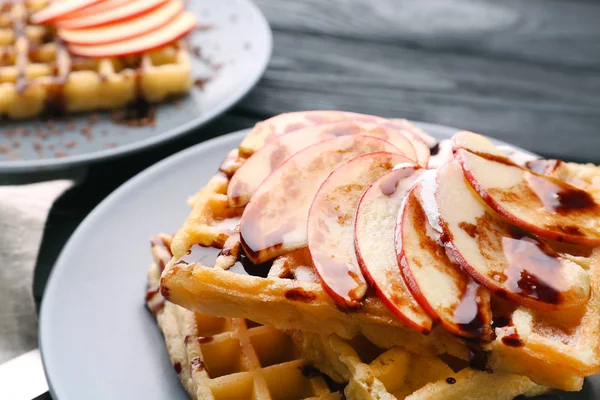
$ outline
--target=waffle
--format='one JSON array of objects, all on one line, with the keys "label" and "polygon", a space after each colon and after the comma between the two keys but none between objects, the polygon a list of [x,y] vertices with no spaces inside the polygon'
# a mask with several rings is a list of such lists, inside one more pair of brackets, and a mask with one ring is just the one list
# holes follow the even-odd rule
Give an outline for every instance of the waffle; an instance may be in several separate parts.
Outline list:
[{"label": "waffle", "polygon": [[[585,306],[566,311],[544,312],[521,307],[506,307],[500,299],[495,299],[504,316],[512,320],[513,327],[497,327],[495,341],[474,350],[472,344],[437,327],[428,335],[421,335],[408,328],[390,313],[377,296],[369,292],[360,309],[349,311],[338,308],[322,287],[314,273],[305,248],[279,257],[270,264],[254,268],[253,277],[245,272],[238,236],[234,228],[243,210],[229,207],[226,194],[228,179],[244,160],[234,149],[222,165],[221,170],[198,194],[191,198],[192,211],[181,230],[175,236],[172,247],[174,256],[162,276],[162,291],[170,301],[192,310],[224,317],[244,317],[281,329],[301,330],[321,335],[336,334],[346,340],[361,335],[380,348],[389,349],[398,346],[414,353],[431,356],[448,354],[485,369],[526,376],[537,384],[565,390],[580,390],[584,377],[600,371],[600,317],[597,312],[600,307],[600,249],[595,248],[584,254],[578,248],[564,248],[571,258],[589,271],[593,295]],[[548,173],[600,194],[600,169],[596,166],[563,163],[549,168]],[[502,339],[509,334],[511,329],[517,329],[524,346],[518,347],[507,346]]]},{"label": "waffle", "polygon": [[120,108],[137,100],[159,102],[170,96],[186,93],[191,85],[191,62],[185,43],[180,41],[139,56],[119,58],[91,59],[71,56],[62,42],[55,36],[55,32],[49,27],[29,24],[29,16],[48,5],[49,0],[16,0],[0,4],[0,115],[13,119],[22,119],[34,117],[46,111],[77,112]]},{"label": "waffle", "polygon": [[[438,357],[412,354],[397,347],[387,350],[380,349],[360,335],[346,342],[336,335],[327,337],[298,330],[286,333],[240,318],[222,318],[192,312],[165,300],[158,289],[161,270],[171,257],[170,249],[171,236],[159,235],[152,238],[152,252],[155,261],[148,273],[149,288],[146,297],[147,308],[154,314],[163,333],[174,369],[192,399],[248,398],[267,399],[275,398],[296,399],[339,399],[341,394],[330,387],[343,388],[345,397],[354,400],[395,398],[400,399],[426,400],[438,398],[453,399],[476,398],[480,400],[511,399],[519,394],[534,395],[545,393],[548,389],[534,384],[528,378],[511,375],[501,375],[467,369],[456,372]],[[337,385],[325,381],[323,373],[337,382]]]},{"label": "waffle", "polygon": [[161,268],[170,257],[169,244],[171,239],[166,234],[152,238],[152,251],[155,261],[148,274],[149,289],[146,298],[147,307],[155,316],[164,336],[173,366],[190,398],[208,400],[253,398],[262,400],[279,399],[297,400],[302,399],[326,400],[340,399],[340,394],[330,389],[323,375],[302,358],[288,335],[271,327],[259,325],[251,321],[240,318],[222,318],[192,312],[164,300],[158,289]]},{"label": "waffle", "polygon": [[444,359],[438,357],[418,355],[397,347],[386,350],[377,347],[361,336],[356,337],[351,340],[343,340],[338,335],[324,336],[313,333],[295,331],[290,334],[294,342],[302,351],[303,355],[322,371],[339,381],[348,382],[344,392],[349,400],[397,399],[424,400],[440,399],[451,400],[475,399],[480,400],[510,400],[520,395],[535,396],[550,392],[549,388],[537,385],[525,376],[479,371],[468,367],[464,361],[448,357]]}]

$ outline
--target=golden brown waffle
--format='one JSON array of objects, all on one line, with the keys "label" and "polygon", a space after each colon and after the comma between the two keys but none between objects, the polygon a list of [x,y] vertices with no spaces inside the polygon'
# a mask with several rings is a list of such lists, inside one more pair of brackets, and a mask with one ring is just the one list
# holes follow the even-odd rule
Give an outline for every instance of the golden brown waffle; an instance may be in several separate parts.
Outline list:
[{"label": "golden brown waffle", "polygon": [[301,399],[340,399],[340,394],[331,390],[322,375],[301,356],[288,335],[271,327],[259,325],[251,321],[238,318],[221,318],[192,312],[164,300],[158,289],[160,266],[164,266],[165,258],[169,253],[170,236],[163,235],[152,238],[152,251],[155,261],[148,274],[149,288],[146,298],[147,307],[153,312],[163,333],[174,368],[191,399],[213,400],[228,399]]},{"label": "golden brown waffle", "polygon": [[534,396],[549,392],[548,388],[537,385],[526,377],[499,373],[491,373],[468,368],[466,362],[449,357],[444,360],[438,357],[413,354],[398,347],[385,350],[377,347],[361,336],[356,337],[351,340],[343,340],[338,335],[325,336],[295,330],[291,335],[294,342],[302,351],[303,355],[322,371],[340,381],[349,382],[344,393],[349,400],[397,399],[424,400],[444,399],[449,400],[475,399],[480,400],[510,400],[519,395]]},{"label": "golden brown waffle", "polygon": [[[152,238],[152,251],[155,261],[148,274],[149,289],[146,298],[147,307],[153,312],[163,333],[174,368],[186,390],[192,399],[247,398],[252,396],[259,399],[282,398],[338,399],[340,394],[332,391],[314,365],[345,386],[344,394],[349,399],[403,399],[426,400],[438,398],[453,399],[476,398],[482,400],[511,399],[519,394],[534,395],[544,393],[548,389],[534,384],[528,378],[511,375],[493,374],[467,369],[456,372],[438,357],[415,355],[397,347],[387,350],[380,349],[360,335],[347,342],[335,335],[327,337],[301,331],[292,331],[288,334],[241,318],[221,318],[192,312],[164,300],[158,289],[161,268],[170,258],[170,236],[160,235]],[[286,380],[280,388],[279,380]]]},{"label": "golden brown waffle", "polygon": [[[226,193],[228,178],[243,161],[234,149],[222,167],[222,172],[218,174],[190,201],[193,209],[182,229],[177,233],[172,246],[174,257],[162,277],[162,290],[170,300],[191,310],[226,317],[244,317],[281,329],[298,329],[325,335],[336,334],[348,340],[360,334],[381,348],[399,346],[421,355],[437,355],[447,353],[464,360],[490,357],[481,364],[494,370],[524,375],[541,385],[568,390],[580,390],[584,377],[600,371],[600,316],[597,311],[600,307],[600,251],[597,247],[586,254],[576,254],[582,249],[570,248],[565,250],[572,253],[570,257],[589,270],[592,283],[592,296],[587,304],[578,309],[562,312],[541,312],[522,307],[505,309],[502,316],[512,320],[513,327],[496,327],[497,339],[482,348],[485,352],[472,353],[469,344],[438,327],[427,337],[409,329],[393,316],[376,296],[369,295],[361,308],[351,312],[340,310],[322,288],[313,272],[305,250],[300,250],[277,258],[262,276],[247,276],[237,259],[239,255],[239,240],[232,229],[243,210],[229,208]],[[600,168],[563,163],[554,173],[591,191],[597,191]],[[520,347],[509,346],[501,339],[516,328],[522,342]],[[209,246],[227,248],[217,259],[218,251]],[[190,249],[192,254],[179,261]]]},{"label": "golden brown waffle", "polygon": [[163,101],[168,96],[182,94],[188,91],[191,85],[191,65],[188,51],[183,40],[142,55],[122,58],[90,59],[71,56],[63,44],[49,27],[29,24],[29,16],[47,5],[50,0],[14,0],[0,5],[0,117],[5,116],[12,119],[22,119],[36,116],[50,108],[60,111],[74,112],[120,108],[138,99],[153,102]]}]

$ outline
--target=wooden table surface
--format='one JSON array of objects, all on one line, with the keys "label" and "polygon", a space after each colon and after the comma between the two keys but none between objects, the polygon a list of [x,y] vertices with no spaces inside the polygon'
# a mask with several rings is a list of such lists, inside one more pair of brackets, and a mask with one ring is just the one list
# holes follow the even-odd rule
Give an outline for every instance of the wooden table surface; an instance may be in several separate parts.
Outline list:
[{"label": "wooden table surface", "polygon": [[[427,0],[256,0],[272,25],[274,36],[274,54],[268,70],[256,88],[233,110],[201,130],[161,147],[118,160],[90,166],[84,182],[64,195],[53,207],[45,233],[38,263],[35,292],[39,301],[49,270],[65,241],[86,214],[108,194],[131,176],[168,155],[205,139],[253,125],[256,121],[282,112],[306,109],[342,109],[444,124],[487,134],[548,156],[580,161],[600,161],[600,1],[590,0]],[[189,182],[200,187],[204,182]]]}]

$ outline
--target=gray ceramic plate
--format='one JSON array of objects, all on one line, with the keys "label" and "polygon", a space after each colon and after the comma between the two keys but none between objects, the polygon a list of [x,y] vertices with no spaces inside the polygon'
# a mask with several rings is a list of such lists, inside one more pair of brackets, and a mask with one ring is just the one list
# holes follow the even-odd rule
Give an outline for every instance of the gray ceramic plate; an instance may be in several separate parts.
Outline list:
[{"label": "gray ceramic plate", "polygon": [[189,35],[190,49],[200,49],[201,54],[192,50],[193,78],[213,77],[202,89],[194,86],[189,95],[178,100],[157,106],[156,127],[130,127],[112,122],[109,113],[75,115],[70,121],[55,120],[50,127],[47,121],[35,120],[22,122],[0,121],[0,172],[37,171],[93,161],[124,154],[161,143],[178,135],[188,132],[218,116],[242,98],[256,83],[266,68],[271,53],[272,41],[270,29],[266,20],[257,7],[249,0],[195,0],[187,2],[187,7],[198,16],[199,25],[211,24],[211,29],[194,31]]},{"label": "gray ceramic plate", "polygon": [[[185,200],[207,182],[229,150],[236,147],[246,132],[242,131],[211,140],[174,155],[139,174],[114,192],[95,209],[78,228],[65,247],[55,266],[48,284],[41,311],[40,330],[41,348],[47,375],[54,398],[58,400],[99,399],[139,399],[150,400],[187,398],[170,363],[162,337],[143,301],[146,283],[146,272],[150,265],[149,236],[159,232],[174,232],[181,225],[189,211]],[[585,390],[577,394],[561,394],[559,398],[586,400],[596,399],[596,393],[600,394],[600,376],[587,379]],[[454,134],[455,129],[425,124],[421,124],[426,130],[437,137],[444,138]]]}]

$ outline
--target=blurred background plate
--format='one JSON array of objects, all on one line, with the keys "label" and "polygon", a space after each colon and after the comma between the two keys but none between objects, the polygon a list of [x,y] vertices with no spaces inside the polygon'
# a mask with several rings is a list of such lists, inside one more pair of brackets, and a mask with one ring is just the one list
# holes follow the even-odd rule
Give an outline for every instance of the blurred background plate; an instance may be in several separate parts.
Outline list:
[{"label": "blurred background plate", "polygon": [[[146,286],[146,273],[152,262],[149,241],[150,236],[159,232],[172,233],[179,229],[189,212],[185,200],[200,189],[217,170],[222,160],[231,149],[236,147],[248,131],[241,131],[205,142],[176,154],[147,169],[123,185],[102,202],[79,226],[66,245],[54,267],[43,300],[40,319],[40,345],[48,379],[54,400],[138,399],[151,400],[188,398],[179,381],[169,359],[162,336],[151,314],[143,305]],[[547,396],[546,399],[593,400],[600,391],[600,376],[587,379],[583,392]],[[427,132],[439,138],[448,138],[458,130],[452,128],[418,123]]]},{"label": "blurred background plate", "polygon": [[[271,54],[272,44],[271,32],[266,20],[257,7],[249,0],[196,0],[187,2],[187,8],[197,15],[200,26],[188,36],[193,66],[192,78],[199,83],[193,86],[188,96],[156,106],[155,126],[135,127],[117,124],[111,120],[110,113],[92,113],[75,115],[64,120],[49,121],[41,119],[19,122],[0,120],[0,173],[47,170],[80,164],[125,154],[161,143],[198,127],[217,117],[241,99],[256,83],[266,68]],[[203,85],[205,78],[211,78]]]}]

